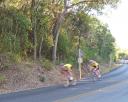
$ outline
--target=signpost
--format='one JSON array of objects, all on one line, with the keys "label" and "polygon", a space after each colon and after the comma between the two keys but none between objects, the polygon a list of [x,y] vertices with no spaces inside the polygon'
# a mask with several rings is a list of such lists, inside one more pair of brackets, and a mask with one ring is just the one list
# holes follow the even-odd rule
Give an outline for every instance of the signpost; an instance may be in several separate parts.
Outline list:
[{"label": "signpost", "polygon": [[82,76],[81,67],[81,63],[83,63],[83,57],[82,59],[83,55],[83,54],[81,50],[82,49],[79,49],[78,62],[79,74],[79,76],[80,80]]}]

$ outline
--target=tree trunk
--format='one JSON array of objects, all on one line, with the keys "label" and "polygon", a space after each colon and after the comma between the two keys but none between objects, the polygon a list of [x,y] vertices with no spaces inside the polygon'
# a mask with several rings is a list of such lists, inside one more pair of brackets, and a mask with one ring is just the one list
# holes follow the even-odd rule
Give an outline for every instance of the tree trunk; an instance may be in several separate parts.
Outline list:
[{"label": "tree trunk", "polygon": [[36,0],[32,0],[31,7],[31,14],[32,12],[31,16],[32,28],[33,40],[34,40],[33,43],[34,48],[33,51],[34,51],[33,54],[34,60],[36,60],[37,54],[37,47],[36,49],[37,45],[37,41],[36,30],[36,20],[35,13],[36,11],[35,6]]},{"label": "tree trunk", "polygon": [[53,30],[54,40],[53,53],[52,52],[53,57],[52,55],[53,62],[55,65],[56,59],[57,47],[59,34],[62,23],[64,20],[64,16],[66,12],[64,9],[63,13],[61,13],[59,18]]},{"label": "tree trunk", "polygon": [[36,60],[37,56],[37,42],[36,29],[36,17],[34,20],[34,26],[33,30],[34,38],[34,60]]},{"label": "tree trunk", "polygon": [[42,48],[43,38],[43,34],[42,36],[39,49],[39,59],[41,59],[42,55],[41,56]]},{"label": "tree trunk", "polygon": [[64,20],[64,17],[67,11],[66,4],[67,4],[67,0],[64,0],[64,10],[60,15],[58,18],[58,19],[55,24],[53,29],[54,43],[52,54],[52,58],[54,65],[56,63],[56,59],[57,47],[59,34],[61,26]]}]

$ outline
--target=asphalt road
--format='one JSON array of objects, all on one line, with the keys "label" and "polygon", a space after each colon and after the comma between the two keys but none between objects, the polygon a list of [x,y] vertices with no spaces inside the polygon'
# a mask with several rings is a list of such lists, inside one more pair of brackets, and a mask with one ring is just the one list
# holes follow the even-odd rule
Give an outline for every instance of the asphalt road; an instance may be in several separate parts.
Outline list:
[{"label": "asphalt road", "polygon": [[37,89],[26,91],[0,95],[0,102],[114,102],[112,101],[119,102],[128,102],[128,65],[123,65],[123,66],[104,75],[103,74],[103,79],[100,81],[98,81],[94,82],[89,79],[85,79],[80,81],[79,80],[76,86],[66,87],[68,88],[63,87],[63,85]]}]

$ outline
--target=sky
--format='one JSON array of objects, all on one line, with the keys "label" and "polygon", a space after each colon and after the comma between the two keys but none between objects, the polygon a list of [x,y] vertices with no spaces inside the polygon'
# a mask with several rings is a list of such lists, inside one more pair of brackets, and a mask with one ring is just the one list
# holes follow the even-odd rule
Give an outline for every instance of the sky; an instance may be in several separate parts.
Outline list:
[{"label": "sky", "polygon": [[116,40],[117,46],[122,49],[128,49],[128,0],[121,0],[121,2],[119,3],[117,8],[115,9],[106,8],[106,10],[105,8],[106,14],[102,15],[103,16],[98,17],[102,22],[107,23],[112,34],[115,38]]}]

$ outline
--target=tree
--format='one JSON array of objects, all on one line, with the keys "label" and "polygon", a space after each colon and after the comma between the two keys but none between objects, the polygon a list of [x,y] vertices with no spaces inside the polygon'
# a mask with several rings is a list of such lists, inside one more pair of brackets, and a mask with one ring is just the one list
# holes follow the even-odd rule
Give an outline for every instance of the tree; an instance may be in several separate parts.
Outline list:
[{"label": "tree", "polygon": [[[52,57],[54,64],[56,61],[56,57],[57,45],[58,41],[59,33],[61,27],[61,23],[62,24],[65,17],[66,12],[67,14],[68,9],[70,9],[74,7],[77,7],[81,9],[81,5],[83,10],[83,7],[85,11],[85,9],[87,10],[84,12],[91,11],[93,9],[95,9],[99,11],[101,11],[105,5],[110,5],[115,6],[115,4],[120,0],[111,0],[111,2],[107,0],[105,2],[101,2],[104,0],[100,0],[97,2],[98,1],[87,0],[81,1],[77,0],[77,3],[71,4],[72,5],[68,6],[68,0],[64,0],[64,8],[60,14],[59,16],[58,16],[53,28],[54,43],[53,50],[53,55],[52,53],[53,57],[53,59]],[[87,9],[85,8],[89,8]]]},{"label": "tree", "polygon": [[1,7],[0,10],[1,11],[0,20],[1,20],[0,25],[1,26],[0,29],[1,46],[1,52],[8,52],[17,54],[22,55],[24,55],[25,57],[28,47],[29,49],[30,45],[28,38],[27,31],[31,26],[31,25],[28,18],[24,15],[22,11],[18,11],[17,9],[6,5],[6,6]]},{"label": "tree", "polygon": [[[56,57],[60,56],[62,55],[61,50],[64,54],[65,52],[64,57],[66,58],[70,56],[68,55],[72,55],[73,59],[76,54],[78,43],[79,38],[81,38],[81,48],[85,48],[86,53],[87,51],[90,58],[91,53],[97,54],[96,52],[100,53],[104,51],[103,50],[99,52],[99,50],[97,50],[103,47],[100,46],[98,47],[98,44],[102,43],[103,38],[104,34],[102,34],[102,31],[106,33],[108,30],[99,23],[95,24],[93,21],[91,13],[95,11],[93,10],[100,12],[103,8],[104,6],[108,4],[115,5],[117,0],[111,0],[111,2],[103,3],[100,2],[104,0],[100,0],[97,2],[94,0],[82,0],[84,1],[78,0],[63,0],[65,1],[59,0],[14,0],[2,0],[0,3],[0,9],[1,13],[0,18],[1,22],[0,23],[0,38],[2,39],[0,44],[1,48],[0,47],[1,52],[11,52],[15,53],[15,52],[19,53],[23,56],[34,56],[34,59],[40,58],[47,58],[56,62]],[[96,36],[100,36],[101,42],[97,41],[98,37]],[[89,52],[90,48],[94,49]],[[97,28],[101,30],[101,31],[96,30]],[[106,44],[106,42],[104,46],[108,45]],[[63,47],[64,49],[60,48]],[[62,40],[63,42],[60,41]],[[68,49],[71,48],[70,50]]]}]

